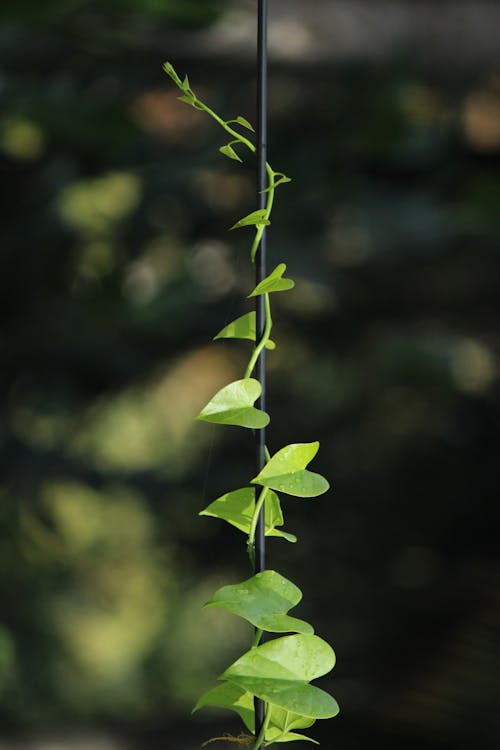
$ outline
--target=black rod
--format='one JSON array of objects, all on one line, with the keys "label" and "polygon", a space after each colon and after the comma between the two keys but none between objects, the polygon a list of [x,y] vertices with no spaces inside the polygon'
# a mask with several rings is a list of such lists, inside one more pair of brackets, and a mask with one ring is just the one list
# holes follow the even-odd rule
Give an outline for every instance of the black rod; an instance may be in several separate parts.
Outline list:
[{"label": "black rod", "polygon": [[[268,0],[258,0],[258,33],[257,56],[257,191],[259,208],[265,208],[267,194],[262,192],[267,186],[266,164],[267,160],[267,68],[268,46],[267,40],[268,32]],[[255,543],[255,573],[262,572],[265,568],[265,539],[264,506],[260,513],[256,530]],[[256,407],[266,411],[266,350],[264,346],[257,362],[256,369],[256,376],[262,387],[262,393]],[[266,276],[266,231],[264,230],[256,260],[256,284],[260,283]],[[256,299],[256,342],[263,337],[266,316],[264,295],[258,295]],[[265,450],[266,438],[266,429],[256,430],[256,450],[257,470],[258,474],[266,462]],[[259,735],[264,719],[264,702],[255,698],[255,735]]]}]

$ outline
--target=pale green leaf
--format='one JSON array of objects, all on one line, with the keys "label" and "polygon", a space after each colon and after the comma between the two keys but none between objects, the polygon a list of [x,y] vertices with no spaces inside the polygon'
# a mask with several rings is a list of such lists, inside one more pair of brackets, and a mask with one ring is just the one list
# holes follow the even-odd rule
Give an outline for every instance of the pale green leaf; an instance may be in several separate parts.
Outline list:
[{"label": "pale green leaf", "polygon": [[327,643],[317,636],[300,634],[279,638],[252,649],[241,657],[225,671],[221,678],[230,681],[261,699],[295,713],[317,719],[334,717],[339,711],[336,701],[324,691],[309,684],[309,681],[325,674],[331,670],[335,663],[335,654]]},{"label": "pale green leaf", "polygon": [[181,90],[183,87],[182,81],[175,70],[173,65],[169,62],[165,62],[163,66],[164,71],[165,71],[176,84]]},{"label": "pale green leaf", "polygon": [[311,727],[316,721],[314,718],[307,717],[287,711],[277,706],[272,706],[272,724],[283,731],[288,730],[303,729]]},{"label": "pale green leaf", "polygon": [[251,488],[243,488],[225,494],[214,501],[198,514],[200,515],[219,518],[226,521],[248,535],[250,531],[251,522],[255,508],[255,491]]},{"label": "pale green leaf", "polygon": [[181,84],[182,88],[184,91],[188,92],[190,91],[190,87],[189,80],[187,75],[185,75],[185,77]]},{"label": "pale green leaf", "polygon": [[[255,488],[245,488],[227,493],[214,501],[198,514],[219,518],[226,521],[246,534],[250,533],[251,524],[255,508]],[[282,531],[275,527],[283,525],[283,516],[278,496],[272,491],[267,494],[265,502],[265,516],[266,536],[282,537],[291,542],[297,542],[296,536]]]},{"label": "pale green leaf", "polygon": [[260,383],[252,378],[246,378],[232,383],[220,390],[198,415],[196,419],[220,424],[235,425],[253,429],[261,429],[269,424],[270,419],[267,413],[252,406],[261,394],[262,390]]},{"label": "pale green leaf", "polygon": [[248,120],[241,116],[238,116],[235,121],[235,122],[239,124],[245,128],[253,132],[255,132],[254,128]]},{"label": "pale green leaf", "polygon": [[301,734],[293,732],[288,732],[284,733],[279,728],[271,727],[266,733],[266,744],[291,742],[301,740],[310,742],[319,745],[319,742],[311,738]]},{"label": "pale green leaf", "polygon": [[274,181],[272,185],[261,191],[261,195],[267,193],[281,185],[285,183],[290,183],[292,180],[284,174],[279,173],[275,173],[275,177],[278,176],[278,179]]},{"label": "pale green leaf", "polygon": [[270,221],[265,217],[266,211],[265,209],[259,209],[242,218],[229,229],[232,230],[248,226],[266,226],[270,225]]},{"label": "pale green leaf", "polygon": [[217,606],[245,619],[259,629],[269,632],[292,632],[313,634],[313,628],[304,621],[287,615],[288,611],[299,603],[302,597],[300,589],[287,579],[275,571],[266,570],[239,584],[224,586],[215,593],[205,606]]},{"label": "pale green leaf", "polygon": [[[256,315],[255,311],[250,311],[252,312],[243,315],[233,321],[222,329],[214,338],[214,340],[222,338],[234,338],[255,341],[256,339]],[[273,350],[276,346],[272,340],[269,340],[266,344],[266,348]]]},{"label": "pale green leaf", "polygon": [[295,286],[295,282],[291,279],[286,278],[282,278],[286,268],[286,264],[281,263],[264,279],[258,284],[248,297],[252,297],[272,292],[285,291],[291,289]]},{"label": "pale green leaf", "polygon": [[251,482],[299,497],[315,497],[324,493],[329,489],[329,484],[325,478],[318,474],[309,471],[305,468],[316,454],[319,447],[319,442],[300,444],[293,444],[286,446],[276,453],[266,464],[258,476],[254,478]]},{"label": "pale green leaf", "polygon": [[254,731],[254,700],[252,694],[232,683],[225,682],[204,693],[197,702],[193,710],[193,713],[203,707],[208,706],[222,708],[234,711],[240,716],[248,730],[253,733]]},{"label": "pale green leaf", "polygon": [[233,148],[231,144],[227,144],[219,148],[219,152],[231,159],[237,161],[242,162],[242,160],[237,153]]}]

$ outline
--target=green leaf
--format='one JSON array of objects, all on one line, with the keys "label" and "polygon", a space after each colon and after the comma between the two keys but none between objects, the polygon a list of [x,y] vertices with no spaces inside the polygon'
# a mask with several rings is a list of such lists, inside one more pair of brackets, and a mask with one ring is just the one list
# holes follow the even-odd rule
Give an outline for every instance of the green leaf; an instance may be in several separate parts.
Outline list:
[{"label": "green leaf", "polygon": [[164,71],[165,71],[176,84],[179,88],[183,89],[183,84],[174,67],[170,62],[165,62],[163,66]]},{"label": "green leaf", "polygon": [[188,94],[184,94],[183,96],[177,97],[179,101],[192,105],[194,103],[194,99],[192,95]]},{"label": "green leaf", "polygon": [[274,181],[272,185],[261,191],[261,195],[267,193],[276,188],[282,184],[286,183],[290,183],[292,180],[288,177],[282,173],[274,173],[274,176],[279,178]]},{"label": "green leaf", "polygon": [[252,377],[236,381],[221,389],[204,408],[196,418],[200,420],[221,424],[235,425],[253,429],[260,429],[268,425],[270,420],[269,414],[252,406],[261,394],[262,390],[260,383]]},{"label": "green leaf", "polygon": [[244,217],[234,224],[230,229],[230,231],[240,228],[248,226],[255,226],[257,227],[270,225],[270,221],[265,217],[266,211],[265,209],[260,209],[255,211]]},{"label": "green leaf", "polygon": [[313,718],[307,717],[287,711],[277,706],[273,706],[271,718],[272,720],[272,724],[283,731],[308,728],[314,724],[316,720]]},{"label": "green leaf", "polygon": [[230,158],[230,159],[242,162],[242,160],[234,149],[233,149],[231,143],[226,145],[219,148],[220,153]]},{"label": "green leaf", "polygon": [[[200,515],[216,517],[226,521],[248,535],[250,531],[252,519],[255,509],[255,488],[244,488],[226,494],[218,498],[198,514]],[[296,542],[297,538],[293,535],[280,530],[275,527],[283,525],[283,516],[278,496],[272,491],[267,494],[265,502],[265,530],[266,536],[282,537],[291,542]]]},{"label": "green leaf", "polygon": [[190,87],[189,80],[187,75],[185,75],[185,77],[183,81],[182,82],[181,86],[184,91],[188,92],[190,91]]},{"label": "green leaf", "polygon": [[259,698],[292,712],[315,719],[330,718],[336,715],[339,710],[338,705],[332,697],[322,690],[309,684],[309,681],[325,674],[331,670],[335,663],[335,655],[330,646],[318,636],[300,634],[287,636],[273,640],[250,650],[240,658],[223,673],[221,679],[227,680],[250,692]]},{"label": "green leaf", "polygon": [[301,590],[287,579],[275,571],[266,570],[239,584],[224,586],[215,593],[205,606],[217,606],[245,619],[257,628],[270,632],[291,632],[312,634],[314,630],[307,622],[287,615],[288,611],[299,603],[302,598]]},{"label": "green leaf", "polygon": [[254,128],[248,120],[241,116],[239,116],[232,122],[235,122],[239,124],[245,128],[253,132],[255,132]]},{"label": "green leaf", "polygon": [[293,732],[288,732],[284,733],[279,728],[271,727],[266,733],[266,741],[269,745],[271,742],[280,743],[289,742],[301,740],[310,742],[319,745],[319,742],[311,738],[301,734]]},{"label": "green leaf", "polygon": [[254,483],[299,497],[315,497],[324,493],[329,489],[329,484],[324,477],[305,468],[314,457],[319,449],[319,442],[292,444],[286,446],[276,453],[266,464],[258,476],[251,480]]},{"label": "green leaf", "polygon": [[[244,339],[254,341],[256,340],[256,315],[255,310],[251,312],[243,315],[233,321],[221,330],[214,338],[214,340],[222,338],[231,338]],[[276,344],[271,340],[265,343],[267,349],[272,350],[276,348]]]},{"label": "green leaf", "polygon": [[286,264],[281,263],[264,279],[260,282],[248,297],[252,297],[272,292],[285,291],[291,289],[295,286],[295,282],[292,279],[282,278],[286,268]]},{"label": "green leaf", "polygon": [[205,706],[217,707],[235,711],[242,719],[245,725],[250,732],[254,732],[254,703],[252,694],[234,684],[225,682],[206,692],[200,697],[192,711],[193,713]]},{"label": "green leaf", "polygon": [[[254,695],[250,692],[245,690],[230,682],[225,682],[205,692],[199,699],[193,709],[193,713],[206,706],[231,710],[238,714],[243,721],[246,727],[252,734],[255,730],[254,711]],[[267,742],[285,742],[300,739],[310,739],[298,734],[290,730],[308,728],[314,724],[315,720],[285,710],[269,703],[270,721],[266,736]]]}]

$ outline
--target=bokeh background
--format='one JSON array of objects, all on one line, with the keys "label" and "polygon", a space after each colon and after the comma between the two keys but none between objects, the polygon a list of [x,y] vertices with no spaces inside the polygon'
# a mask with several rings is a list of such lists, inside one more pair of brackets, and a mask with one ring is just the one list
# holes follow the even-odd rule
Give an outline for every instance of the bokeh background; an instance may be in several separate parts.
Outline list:
[{"label": "bokeh background", "polygon": [[[254,164],[231,163],[217,152],[225,138],[210,121],[182,104],[160,66],[169,58],[221,115],[254,118],[255,1],[201,0],[3,0],[0,6],[1,341],[0,666],[0,746],[10,748],[192,749],[211,736],[240,729],[228,718],[209,711],[189,717],[195,699],[248,643],[249,630],[235,618],[200,608],[216,587],[249,575],[242,537],[223,524],[196,514],[224,491],[245,485],[253,469],[253,438],[243,430],[193,423],[193,417],[219,387],[240,376],[249,348],[239,342],[210,342],[212,335],[246,309],[242,301],[253,284],[247,251],[250,233],[228,233],[226,228],[255,207]],[[314,467],[330,478],[336,491],[313,501],[285,500],[287,528],[299,536],[299,545],[270,541],[268,562],[303,587],[305,599],[297,611],[337,648],[338,666],[321,684],[339,699],[342,715],[310,731],[328,748],[495,750],[500,745],[500,605],[498,533],[500,141],[500,4],[481,0],[307,0],[270,0],[270,161],[295,180],[281,189],[269,236],[271,264],[285,260],[298,286],[274,299],[276,351],[269,356],[270,449],[320,438],[322,446]]]}]

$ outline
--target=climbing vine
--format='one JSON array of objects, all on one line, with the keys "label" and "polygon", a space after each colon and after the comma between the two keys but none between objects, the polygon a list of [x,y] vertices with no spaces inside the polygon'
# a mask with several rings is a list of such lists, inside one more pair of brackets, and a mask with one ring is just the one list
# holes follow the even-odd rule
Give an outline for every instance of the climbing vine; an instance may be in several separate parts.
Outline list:
[{"label": "climbing vine", "polygon": [[[338,704],[328,693],[309,683],[331,671],[335,663],[335,655],[329,644],[315,634],[310,624],[287,613],[302,600],[302,593],[297,586],[276,571],[265,570],[238,584],[225,586],[214,593],[205,606],[222,608],[247,621],[256,629],[250,649],[225,670],[219,678],[219,684],[201,696],[193,710],[211,706],[232,710],[238,714],[250,734],[212,738],[207,742],[226,741],[246,746],[256,750],[277,743],[305,740],[319,744],[299,731],[310,728],[317,719],[331,718],[339,712]],[[266,448],[266,464],[246,487],[230,491],[213,501],[199,514],[224,520],[244,534],[251,563],[255,564],[255,536],[260,510],[264,508],[265,535],[296,542],[296,536],[282,530],[284,521],[279,492],[291,497],[308,498],[317,497],[330,489],[326,478],[306,468],[318,452],[319,442],[287,444],[271,456]],[[248,297],[264,296],[265,322],[262,337],[257,341],[255,311],[242,315],[221,330],[214,338],[246,339],[255,343],[243,377],[219,390],[197,416],[197,420],[258,430],[270,423],[270,415],[254,406],[263,389],[252,374],[263,348],[273,350],[277,344],[271,339],[272,323],[270,295],[292,289],[295,282],[285,276],[286,264],[281,263],[249,293]],[[218,123],[231,139],[218,150],[228,158],[241,163],[244,151],[255,153],[256,148],[251,139],[252,125],[242,116],[226,121],[198,98],[191,88],[188,77],[180,78],[171,63],[165,63],[164,69],[181,91],[180,100],[209,116]],[[249,227],[255,230],[249,257],[254,264],[265,228],[269,225],[277,188],[291,180],[267,164],[266,206],[238,220],[231,229]],[[264,702],[265,718],[256,737],[254,697]],[[262,642],[263,633],[279,636]]]}]

